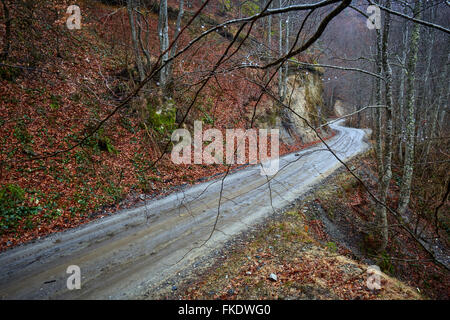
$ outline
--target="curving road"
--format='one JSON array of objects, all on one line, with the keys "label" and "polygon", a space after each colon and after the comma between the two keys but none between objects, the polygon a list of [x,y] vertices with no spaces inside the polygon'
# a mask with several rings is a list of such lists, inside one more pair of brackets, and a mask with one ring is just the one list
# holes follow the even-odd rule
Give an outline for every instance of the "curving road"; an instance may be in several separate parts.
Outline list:
[{"label": "curving road", "polygon": [[[138,298],[148,290],[193,263],[197,257],[206,255],[218,248],[226,241],[272,213],[274,209],[283,208],[322,180],[340,166],[340,162],[320,144],[300,152],[287,155],[280,159],[280,171],[270,181],[269,189],[267,177],[261,176],[259,166],[248,167],[227,176],[222,185],[222,179],[203,183],[161,199],[149,201],[145,206],[121,212],[109,217],[95,221],[75,229],[55,234],[32,243],[14,248],[0,254],[0,299],[121,299]],[[337,122],[329,126],[338,132],[328,143],[341,159],[347,160],[368,148],[363,130],[341,126]],[[69,265],[78,265],[81,270],[81,290],[68,290],[66,284],[69,275],[65,271]],[[216,231],[211,234],[217,218],[219,199],[220,203],[220,213],[216,226]]]}]

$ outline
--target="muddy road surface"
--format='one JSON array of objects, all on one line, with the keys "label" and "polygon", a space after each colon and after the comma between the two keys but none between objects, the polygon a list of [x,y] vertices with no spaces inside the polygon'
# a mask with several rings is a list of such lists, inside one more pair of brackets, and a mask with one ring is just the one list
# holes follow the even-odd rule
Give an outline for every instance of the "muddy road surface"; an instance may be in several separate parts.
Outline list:
[{"label": "muddy road surface", "polygon": [[[259,166],[248,167],[222,178],[197,185],[160,199],[148,201],[144,206],[119,212],[111,216],[11,249],[0,254],[0,299],[127,299],[140,298],[148,289],[158,285],[169,277],[192,265],[197,258],[204,256],[219,248],[227,241],[274,212],[289,204],[334,171],[341,163],[320,143],[310,148],[280,158],[280,171],[273,177],[261,176]],[[368,148],[363,130],[344,127],[337,122],[330,125],[337,133],[328,143],[341,159],[347,160]],[[81,289],[68,290],[67,283],[69,276],[66,269],[72,265],[79,266],[81,273]]]}]

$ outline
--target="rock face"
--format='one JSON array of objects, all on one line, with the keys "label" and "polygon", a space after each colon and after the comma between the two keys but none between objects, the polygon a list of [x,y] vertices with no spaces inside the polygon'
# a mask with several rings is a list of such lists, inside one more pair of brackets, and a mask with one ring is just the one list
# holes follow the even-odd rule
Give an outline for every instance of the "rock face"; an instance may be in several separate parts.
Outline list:
[{"label": "rock face", "polygon": [[346,113],[346,107],[341,99],[336,99],[336,100],[333,107],[334,109],[334,113],[335,113],[337,117],[341,117],[345,115]]},{"label": "rock face", "polygon": [[314,128],[323,123],[321,113],[323,106],[323,101],[322,97],[323,89],[321,77],[323,72],[318,68],[304,68],[300,69],[291,65],[287,83],[287,93],[283,102],[290,107],[291,111],[275,103],[260,111],[257,115],[257,125],[261,128],[276,128],[280,129],[280,138],[284,143],[291,144],[300,139],[304,144],[318,139],[315,133],[306,123],[302,118],[308,121]]},{"label": "rock face", "polygon": [[321,77],[321,72],[314,69],[297,71],[288,77],[287,92],[284,103],[289,105],[293,112],[282,112],[282,132],[285,131],[280,137],[287,142],[296,137],[300,138],[302,142],[307,143],[318,139],[313,130],[306,124],[305,120],[315,128],[321,124],[321,119],[320,111],[323,106],[322,93],[323,90]]}]

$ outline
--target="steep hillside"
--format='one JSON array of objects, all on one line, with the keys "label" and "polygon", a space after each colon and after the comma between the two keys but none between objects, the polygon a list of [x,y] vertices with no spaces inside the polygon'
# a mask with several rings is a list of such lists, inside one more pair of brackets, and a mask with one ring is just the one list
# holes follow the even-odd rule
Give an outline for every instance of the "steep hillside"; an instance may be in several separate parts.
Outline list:
[{"label": "steep hillside", "polygon": [[323,107],[323,100],[322,98],[323,90],[321,77],[322,73],[318,68],[300,69],[296,68],[291,71],[292,74],[288,77],[288,92],[285,100],[293,112],[285,113],[287,119],[284,128],[291,139],[300,139],[305,142],[310,142],[317,139],[317,135],[306,123],[302,118],[306,119],[311,126],[318,127],[323,123],[320,112]]},{"label": "steep hillside", "polygon": [[[10,33],[11,48],[8,57],[0,64],[0,118],[2,143],[0,153],[0,205],[2,209],[0,220],[0,249],[5,249],[26,241],[81,224],[114,212],[119,208],[132,206],[146,198],[171,192],[175,186],[191,184],[228,170],[226,165],[173,165],[168,154],[162,156],[157,165],[153,166],[161,154],[187,108],[194,98],[197,84],[220,57],[219,53],[230,44],[230,36],[237,31],[234,26],[209,36],[207,41],[190,49],[185,57],[175,62],[174,71],[179,81],[172,97],[167,101],[158,86],[158,78],[153,79],[145,90],[146,95],[141,95],[119,110],[114,109],[137,85],[138,75],[129,39],[131,33],[125,8],[108,1],[87,1],[80,1],[83,22],[81,30],[68,30],[65,25],[67,1],[48,1],[43,5],[34,4],[30,7],[10,7],[11,18],[30,23],[15,26]],[[248,81],[248,77],[260,77],[262,72],[237,72],[218,73],[196,98],[183,127],[192,130],[194,120],[202,120],[204,129],[247,128],[258,97],[259,87]],[[317,137],[297,118],[286,120],[281,108],[265,95],[258,103],[256,127],[279,127],[285,134],[280,147],[281,154],[298,150],[317,141]],[[289,79],[290,106],[315,125],[319,123],[316,106],[321,105],[321,85],[318,77],[299,70]],[[191,38],[224,19],[223,13],[208,9],[180,39],[179,46],[184,47]],[[151,32],[147,41],[158,44],[157,30],[158,6],[154,4],[147,13]],[[177,13],[177,2],[173,0],[170,4],[170,33],[172,37]],[[235,60],[245,59],[254,47],[244,45]],[[200,3],[195,2],[182,19],[186,24]],[[159,54],[158,45],[153,45],[149,53],[151,61],[155,62]],[[98,124],[106,120],[100,129],[91,134]],[[0,34],[5,35],[5,28],[0,28]],[[31,11],[38,19],[30,18]]]}]

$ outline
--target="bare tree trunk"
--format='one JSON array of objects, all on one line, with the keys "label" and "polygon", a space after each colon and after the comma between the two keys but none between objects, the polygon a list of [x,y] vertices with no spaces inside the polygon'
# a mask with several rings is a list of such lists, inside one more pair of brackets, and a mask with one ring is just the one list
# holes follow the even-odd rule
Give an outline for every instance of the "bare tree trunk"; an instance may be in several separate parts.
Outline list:
[{"label": "bare tree trunk", "polygon": [[448,110],[448,105],[450,98],[450,82],[447,82],[447,86],[448,84],[446,95],[445,94],[443,100],[444,102],[441,106],[442,110],[440,113],[439,122],[438,120],[439,126],[439,132],[442,130],[443,124],[445,120],[446,111]]},{"label": "bare tree trunk", "polygon": [[[402,66],[400,78],[399,97],[398,125],[399,138],[398,145],[398,156],[401,162],[403,158],[403,147],[404,127],[403,114],[404,112],[405,98],[404,94],[405,90],[405,77],[406,75],[404,66],[406,65],[407,58],[408,44],[407,46],[408,40],[408,36],[409,30],[407,21],[405,21],[403,33],[403,46],[401,62],[402,62]],[[407,10],[405,6],[405,14]]]},{"label": "bare tree trunk", "polygon": [[[283,56],[283,25],[282,21],[283,19],[283,15],[279,13],[279,57]],[[278,91],[280,98],[281,102],[282,101],[284,100],[283,83],[283,71],[284,67],[282,66],[281,66],[278,72]],[[282,6],[282,2],[283,1],[279,0],[279,8],[283,7]]]},{"label": "bare tree trunk", "polygon": [[[382,143],[381,130],[382,116],[380,108],[375,108],[375,137],[376,139],[375,148],[377,164],[379,181],[381,181],[383,175],[384,169],[383,170]],[[376,29],[376,43],[377,47],[376,64],[376,73],[380,75],[382,74],[382,53],[382,37],[380,29]],[[381,83],[381,79],[377,78],[376,81],[376,90],[375,94],[376,100],[377,105],[383,105]]]},{"label": "bare tree trunk", "polygon": [[[432,116],[432,103],[426,103],[428,96],[431,92],[431,88],[429,78],[431,70],[431,66],[433,49],[435,40],[435,34],[434,30],[428,30],[422,27],[422,33],[426,32],[426,36],[422,37],[423,41],[422,46],[428,50],[426,50],[425,67],[425,71],[421,80],[422,84],[418,88],[417,92],[416,105],[417,114],[416,118],[425,120],[418,128],[416,136],[416,140],[426,138]],[[431,10],[429,18],[432,22],[435,18],[435,7],[431,7],[430,10]],[[423,11],[426,11],[426,6],[423,2]]]},{"label": "bare tree trunk", "polygon": [[150,31],[147,23],[147,29],[145,32],[145,40],[143,43],[142,36],[142,20],[140,19],[142,15],[140,12],[137,18],[137,22],[138,36],[140,47],[146,58],[146,68],[149,68],[151,65],[151,57],[149,52],[147,49],[146,44],[148,44],[149,40],[149,35]]},{"label": "bare tree trunk", "polygon": [[5,0],[2,0],[3,9],[4,13],[5,21],[5,34],[3,50],[1,54],[0,55],[0,61],[3,61],[7,59],[9,54],[11,39],[11,19],[9,9],[7,5],[6,4]]},{"label": "bare tree trunk", "polygon": [[[258,6],[259,8],[259,12],[261,12],[264,8],[266,4],[266,0],[259,0]],[[265,25],[267,21],[267,16],[265,19],[261,19],[261,30],[263,31],[263,35],[264,33]]]},{"label": "bare tree trunk", "polygon": [[[268,18],[268,41],[267,46],[268,44],[268,49],[269,57],[273,56],[272,55],[272,51],[271,53],[272,47],[272,36],[271,32],[272,28],[272,15],[269,15]],[[266,81],[269,81],[270,74],[270,70],[268,69],[266,72]],[[269,9],[272,8],[273,2],[269,5]],[[269,1],[271,0],[266,0]]]},{"label": "bare tree trunk", "polygon": [[144,81],[145,75],[144,70],[140,53],[138,40],[136,28],[135,12],[136,6],[136,0],[128,0],[127,5],[128,16],[129,18],[131,30],[132,40],[132,44],[134,52],[136,63],[137,68],[138,70],[140,81]]},{"label": "bare tree trunk", "polygon": [[[406,133],[405,156],[403,171],[398,210],[400,214],[404,214],[409,204],[414,165],[415,129],[415,105],[414,101],[415,97],[415,76],[417,60],[418,46],[420,35],[420,27],[418,24],[414,24],[409,43],[410,53],[408,58],[407,73],[406,109],[407,114],[406,125]],[[420,12],[421,2],[420,0],[415,0],[414,11],[414,15],[418,16]]]},{"label": "bare tree trunk", "polygon": [[[430,119],[431,125],[428,135],[429,139],[427,143],[423,162],[426,163],[428,158],[431,146],[433,144],[433,140],[436,136],[436,129],[438,121],[438,116],[440,112],[441,108],[443,108],[446,101],[448,90],[449,92],[450,82],[447,81],[449,74],[450,54],[448,54],[446,63],[444,69],[445,70],[441,75],[441,79],[440,83],[442,84],[440,88],[436,105],[433,106],[432,114]],[[447,85],[444,84],[447,82]]]},{"label": "bare tree trunk", "polygon": [[[163,54],[162,59],[163,65],[168,59],[170,53],[166,52],[169,46],[168,23],[167,4],[167,0],[160,0],[160,5],[158,25],[158,33],[160,44],[160,53]],[[160,85],[165,93],[167,83],[168,75],[167,65],[161,69],[160,74]]]},{"label": "bare tree trunk", "polygon": [[[289,62],[285,63],[284,77],[283,82],[283,91],[285,97],[287,90],[287,86],[289,67]],[[286,19],[286,30],[285,49],[285,53],[288,54],[290,49],[289,46],[289,19],[289,14]]]},{"label": "bare tree trunk", "polygon": [[429,79],[431,68],[432,55],[435,39],[435,32],[432,30],[428,31],[426,38],[425,36],[424,38],[429,41],[424,44],[427,48],[426,67],[422,83],[424,84],[421,86],[422,92],[423,93],[417,97],[420,97],[420,103],[416,106],[419,108],[423,108],[428,109],[425,105],[426,98],[428,93],[430,92],[429,87]]},{"label": "bare tree trunk", "polygon": [[[272,15],[269,15],[268,18],[268,42],[269,52],[271,51],[272,43],[272,36],[271,32],[272,26]],[[272,6],[272,2],[269,7],[270,9]]]},{"label": "bare tree trunk", "polygon": [[329,104],[331,109],[334,110],[334,103],[333,105],[334,99],[334,94],[335,86],[333,85],[331,89],[330,100]]},{"label": "bare tree trunk", "polygon": [[[171,48],[170,53],[170,58],[174,57],[176,53],[178,45],[177,41],[175,41],[181,30],[181,23],[184,12],[184,0],[179,0],[179,10],[176,23],[176,28],[174,36],[174,42]],[[172,61],[168,64],[167,69],[167,81],[171,83],[173,76],[173,61]]]},{"label": "bare tree trunk", "polygon": [[[388,51],[390,28],[390,14],[386,13],[383,31],[382,50],[381,56],[382,60],[382,68],[385,80],[386,121],[386,125],[384,143],[383,173],[381,179],[379,200],[383,203],[386,203],[390,183],[392,176],[391,162],[392,156],[392,129],[393,131],[392,109],[393,105],[392,100],[392,73],[391,68],[388,62]],[[378,203],[378,226],[380,229],[379,235],[380,233],[381,242],[379,247],[379,251],[385,251],[388,241],[388,224],[386,207]],[[386,5],[388,9],[391,7],[391,1],[388,0]]]}]

